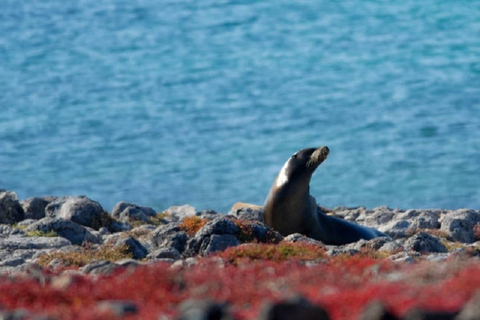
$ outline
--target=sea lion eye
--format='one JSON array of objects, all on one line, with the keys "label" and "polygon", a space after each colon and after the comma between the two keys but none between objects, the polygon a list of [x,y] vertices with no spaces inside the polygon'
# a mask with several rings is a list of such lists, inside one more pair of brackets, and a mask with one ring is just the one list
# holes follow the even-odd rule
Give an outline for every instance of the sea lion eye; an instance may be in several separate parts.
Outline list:
[{"label": "sea lion eye", "polygon": [[297,157],[297,154],[295,154],[290,157],[294,159]]}]

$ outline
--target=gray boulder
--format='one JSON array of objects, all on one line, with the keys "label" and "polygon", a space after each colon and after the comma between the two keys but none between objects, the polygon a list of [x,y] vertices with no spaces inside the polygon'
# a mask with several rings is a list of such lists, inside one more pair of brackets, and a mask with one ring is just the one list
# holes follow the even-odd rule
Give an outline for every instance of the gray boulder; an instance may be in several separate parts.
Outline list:
[{"label": "gray boulder", "polygon": [[45,210],[46,206],[57,198],[55,197],[32,197],[20,202],[25,212],[25,219],[34,219],[38,220],[45,217]]},{"label": "gray boulder", "polygon": [[200,253],[203,255],[208,255],[218,251],[222,251],[230,247],[236,246],[240,244],[240,241],[234,236],[229,234],[223,235],[217,235],[213,234],[215,235],[211,235],[209,239],[208,244],[203,252]]},{"label": "gray boulder", "polygon": [[210,243],[212,235],[236,235],[240,230],[231,219],[225,216],[219,216],[219,217],[209,222],[202,227],[195,235],[195,236],[188,241],[185,254],[188,256],[193,256],[199,254],[204,255]]},{"label": "gray boulder", "polygon": [[306,236],[299,233],[293,233],[283,238],[283,241],[293,243],[302,243],[318,245],[324,247],[325,247],[325,244],[323,242],[307,237]]},{"label": "gray boulder", "polygon": [[229,214],[230,214],[238,219],[246,220],[251,221],[256,221],[263,222],[263,209],[259,208],[245,207],[241,207],[243,208],[236,209],[232,209]]},{"label": "gray boulder", "polygon": [[343,255],[348,256],[354,256],[361,253],[360,252],[360,251],[355,249],[347,248],[337,248],[333,246],[328,246],[329,250],[327,250],[326,254],[332,257],[334,257]]},{"label": "gray boulder", "polygon": [[125,317],[126,316],[130,316],[137,313],[138,309],[136,305],[133,301],[119,300],[105,300],[98,302],[96,308],[99,313],[105,312],[113,315],[119,318]]},{"label": "gray boulder", "polygon": [[422,253],[433,252],[446,253],[447,251],[446,247],[441,243],[439,238],[424,232],[421,232],[416,234],[405,242],[405,249],[410,250],[416,251]]},{"label": "gray boulder", "polygon": [[179,315],[175,320],[229,320],[233,319],[228,312],[226,304],[221,304],[216,302],[204,300],[198,300],[190,299],[181,303],[179,307]]},{"label": "gray boulder", "polygon": [[39,249],[56,249],[70,245],[72,243],[66,239],[59,237],[28,237],[13,235],[7,238],[0,239],[0,250],[4,249],[13,250]]},{"label": "gray boulder", "polygon": [[93,228],[97,230],[102,227],[109,227],[111,221],[108,216],[99,203],[92,200],[84,196],[68,196],[64,197],[58,198],[45,207],[46,217],[55,218],[61,218],[66,220],[70,220],[81,225]]},{"label": "gray boulder", "polygon": [[201,212],[197,213],[197,216],[201,218],[207,219],[208,220],[212,220],[218,217],[218,212],[217,212],[213,210],[202,210]]},{"label": "gray boulder", "polygon": [[148,221],[148,216],[156,216],[156,211],[149,207],[138,206],[138,205],[122,201],[117,203],[112,210],[112,216],[122,221],[127,221],[130,219],[144,221]]},{"label": "gray boulder", "polygon": [[392,313],[391,313],[383,303],[379,301],[374,301],[370,303],[364,308],[364,309],[360,317],[360,320],[397,320],[398,318]]},{"label": "gray boulder", "polygon": [[0,189],[0,224],[13,224],[23,220],[25,215],[24,211],[18,199],[17,195],[13,192],[2,189]]},{"label": "gray boulder", "polygon": [[435,310],[424,310],[416,308],[409,310],[405,316],[404,315],[403,320],[455,320],[456,318],[457,312],[433,311]]},{"label": "gray boulder", "polygon": [[381,226],[379,226],[378,230],[383,232],[395,239],[407,237],[410,232],[411,228],[410,230],[411,223],[409,220],[403,219],[394,219],[385,225]]},{"label": "gray boulder", "polygon": [[[379,230],[395,238],[404,238],[409,236],[414,231],[424,229],[436,229],[440,228],[440,224],[439,220],[440,216],[446,212],[445,210],[433,209],[412,209],[405,211],[397,211],[389,220],[379,220],[380,224],[378,226]],[[389,216],[393,212],[388,212]]]},{"label": "gray boulder", "polygon": [[[353,212],[356,217],[354,220],[356,222],[370,227],[377,228],[382,225],[386,224],[392,220],[398,215],[399,211],[398,209],[393,209],[383,206],[381,207],[377,207],[372,210],[363,207],[355,208]],[[345,218],[347,220],[351,220],[348,218],[352,214],[347,214]]]},{"label": "gray boulder", "polygon": [[198,215],[199,213],[193,206],[189,205],[185,205],[181,206],[172,206],[165,210],[165,213],[169,215],[171,220],[176,222],[180,221],[184,218],[186,217]]},{"label": "gray boulder", "polygon": [[147,249],[138,241],[134,238],[130,236],[128,237],[122,237],[118,239],[115,245],[116,246],[125,246],[127,249],[132,255],[134,259],[142,259],[146,257],[148,253]]},{"label": "gray boulder", "polygon": [[175,249],[170,247],[171,248],[160,248],[155,250],[148,255],[148,259],[168,259],[177,260],[181,258],[179,251]]},{"label": "gray boulder", "polygon": [[469,301],[465,304],[455,320],[480,320],[480,291],[477,291]]},{"label": "gray boulder", "polygon": [[302,298],[295,298],[290,300],[282,302],[274,303],[267,304],[264,309],[259,318],[261,320],[301,320],[328,320],[330,319],[326,310],[318,306],[312,304],[308,301]]},{"label": "gray boulder", "polygon": [[72,221],[59,218],[43,218],[25,229],[26,232],[33,231],[40,231],[46,233],[53,230],[60,236],[69,240],[72,244],[80,245],[84,242],[101,243],[101,238],[93,234],[86,228]]},{"label": "gray boulder", "polygon": [[0,224],[0,238],[1,238],[14,234],[23,234],[23,231],[17,228],[15,228],[10,225],[4,224]]},{"label": "gray boulder", "polygon": [[154,248],[173,248],[181,253],[184,251],[187,240],[187,236],[186,232],[182,231],[175,223],[169,223],[171,224],[162,225],[158,227],[152,232],[151,241]]},{"label": "gray boulder", "polygon": [[0,319],[3,320],[17,320],[32,319],[36,318],[35,316],[28,311],[23,309],[18,309],[14,310],[0,310]]},{"label": "gray boulder", "polygon": [[81,272],[85,274],[100,275],[108,275],[112,273],[120,268],[122,268],[121,266],[112,262],[104,260],[99,260],[90,263],[81,268]]},{"label": "gray boulder", "polygon": [[128,207],[120,213],[119,217],[118,217],[120,221],[126,222],[131,221],[137,221],[148,222],[148,216],[142,211],[136,208],[132,207]]},{"label": "gray boulder", "polygon": [[480,215],[478,211],[467,209],[460,209],[455,211],[450,212],[443,216],[441,220],[441,230],[446,231],[451,238],[456,241],[467,243],[474,243],[474,234],[473,229],[476,224],[480,222]]},{"label": "gray boulder", "polygon": [[416,209],[412,209],[407,211],[402,215],[411,221],[411,229],[436,229],[440,228],[440,224],[439,219],[442,214],[447,211],[435,209],[426,209],[420,210]]},{"label": "gray boulder", "polygon": [[343,249],[349,249],[361,251],[362,249],[365,250],[380,251],[393,253],[404,250],[400,244],[388,237],[380,237],[369,240],[362,239],[354,243],[349,244],[344,246]]}]

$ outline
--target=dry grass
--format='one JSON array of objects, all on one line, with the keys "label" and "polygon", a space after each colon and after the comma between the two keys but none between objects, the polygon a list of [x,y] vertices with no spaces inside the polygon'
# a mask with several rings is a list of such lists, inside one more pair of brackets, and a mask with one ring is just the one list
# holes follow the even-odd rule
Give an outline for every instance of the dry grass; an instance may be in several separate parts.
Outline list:
[{"label": "dry grass", "polygon": [[189,216],[191,217],[186,217],[182,219],[181,223],[179,224],[179,228],[184,231],[191,236],[193,235],[199,230],[207,223],[209,222],[209,220],[195,216]]},{"label": "dry grass", "polygon": [[85,243],[80,249],[79,251],[65,252],[61,252],[57,251],[42,255],[38,258],[37,263],[45,268],[55,259],[59,260],[62,267],[75,267],[77,268],[82,267],[91,262],[98,260],[105,260],[113,262],[126,258],[133,258],[132,254],[128,250],[128,246],[116,246],[112,244],[105,244],[95,249],[91,243]]}]

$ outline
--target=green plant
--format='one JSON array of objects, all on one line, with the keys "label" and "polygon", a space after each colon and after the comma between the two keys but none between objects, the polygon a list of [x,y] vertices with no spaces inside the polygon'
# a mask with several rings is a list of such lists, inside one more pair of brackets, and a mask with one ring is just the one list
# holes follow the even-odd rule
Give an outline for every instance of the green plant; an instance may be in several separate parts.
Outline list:
[{"label": "green plant", "polygon": [[60,236],[53,230],[50,230],[46,232],[38,230],[32,230],[34,231],[29,231],[24,234],[28,237],[56,237]]}]

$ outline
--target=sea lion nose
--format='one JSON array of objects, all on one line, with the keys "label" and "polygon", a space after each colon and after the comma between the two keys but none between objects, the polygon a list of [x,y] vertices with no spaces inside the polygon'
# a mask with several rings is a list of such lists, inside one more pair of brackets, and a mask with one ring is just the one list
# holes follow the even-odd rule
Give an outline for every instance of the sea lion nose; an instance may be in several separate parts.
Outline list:
[{"label": "sea lion nose", "polygon": [[328,155],[330,151],[328,147],[326,146],[324,146],[323,149],[323,153],[324,155]]}]

